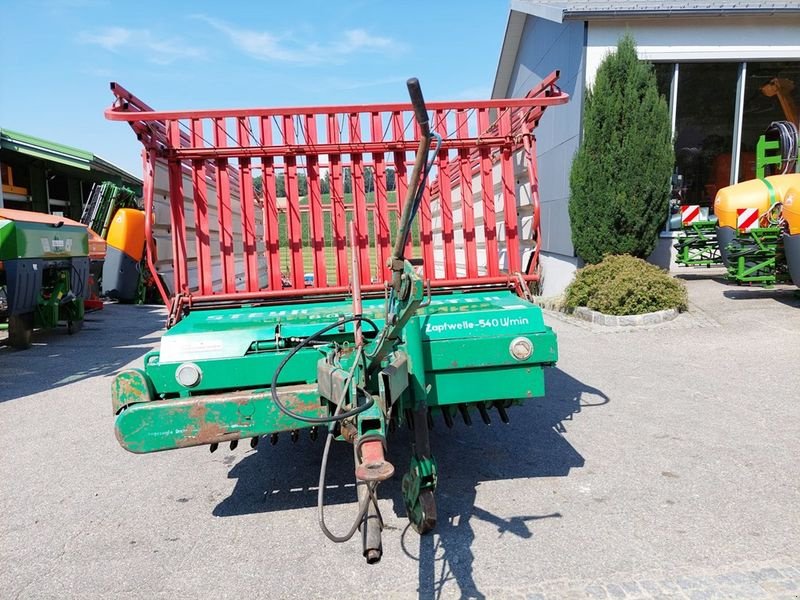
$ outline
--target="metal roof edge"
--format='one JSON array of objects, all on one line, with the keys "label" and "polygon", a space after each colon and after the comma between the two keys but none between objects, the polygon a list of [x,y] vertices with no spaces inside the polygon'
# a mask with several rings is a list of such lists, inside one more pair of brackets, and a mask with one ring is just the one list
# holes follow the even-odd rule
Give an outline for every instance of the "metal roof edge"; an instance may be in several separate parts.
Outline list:
[{"label": "metal roof edge", "polygon": [[4,149],[79,169],[86,171],[97,171],[111,175],[117,176],[136,185],[142,185],[142,180],[110,162],[90,152],[73,147],[4,128],[0,128],[0,146]]},{"label": "metal roof edge", "polygon": [[92,153],[73,147],[4,128],[0,128],[0,141],[4,147],[17,146],[21,148],[36,151],[43,153],[51,152],[78,161],[90,162],[93,156]]},{"label": "metal roof edge", "polygon": [[93,155],[92,165],[96,170],[119,176],[122,179],[139,186],[143,185],[143,181],[129,172],[100,157],[97,155]]},{"label": "metal roof edge", "polygon": [[565,11],[563,20],[598,20],[620,18],[640,18],[659,17],[663,18],[678,17],[737,17],[800,14],[800,6],[796,8],[764,8],[752,7],[730,8],[704,8],[668,9],[628,9],[597,11],[586,10],[580,11]]},{"label": "metal roof edge", "polygon": [[506,96],[512,73],[522,36],[522,32],[527,18],[527,13],[512,8],[516,0],[512,0],[512,7],[509,11],[508,19],[499,58],[491,94],[491,98],[501,98]]},{"label": "metal roof edge", "polygon": [[540,3],[533,0],[511,0],[511,9],[522,13],[552,21],[558,23],[562,23],[567,11],[566,5],[562,6],[557,5]]}]

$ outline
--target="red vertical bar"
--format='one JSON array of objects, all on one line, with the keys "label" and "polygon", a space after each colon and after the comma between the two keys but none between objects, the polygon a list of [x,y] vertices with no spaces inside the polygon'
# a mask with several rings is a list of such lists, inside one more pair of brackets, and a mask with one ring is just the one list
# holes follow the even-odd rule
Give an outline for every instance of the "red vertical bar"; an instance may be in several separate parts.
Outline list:
[{"label": "red vertical bar", "polygon": [[[170,197],[170,203],[172,226],[173,270],[173,291],[176,295],[188,289],[188,281],[186,247],[186,238],[184,207],[184,197],[182,171],[182,166],[180,160],[171,158],[168,162]],[[180,148],[180,135],[179,122],[175,120],[168,123],[168,143],[171,148]]]},{"label": "red vertical bar", "polygon": [[[377,265],[376,272],[380,281],[388,278],[390,273],[387,267],[391,252],[390,245],[388,204],[385,168],[385,156],[382,152],[373,154],[374,170],[373,177],[375,196],[374,226],[375,230]],[[371,141],[380,142],[383,134],[381,113],[373,112],[371,118]]]},{"label": "red vertical bar", "polygon": [[506,251],[508,259],[508,273],[520,273],[520,258],[518,213],[516,199],[516,183],[514,173],[513,156],[511,146],[511,112],[507,110],[502,113],[499,123],[500,135],[509,139],[501,152],[501,175],[504,212]]},{"label": "red vertical bar", "polygon": [[[363,158],[362,153],[351,153],[352,173],[353,220],[355,221],[356,242],[359,254],[360,281],[370,282],[369,237],[368,219],[365,192]],[[350,138],[350,143],[360,143],[362,139],[361,135],[360,116],[357,112],[349,114]]]},{"label": "red vertical bar", "polygon": [[534,253],[532,258],[526,268],[526,273],[531,274],[538,273],[539,257],[541,246],[540,199],[538,185],[538,171],[536,159],[536,138],[531,133],[526,125],[523,125],[523,139],[525,150],[530,184],[531,200],[533,207],[533,233],[535,242]]},{"label": "red vertical bar", "polygon": [[[423,269],[426,278],[435,278],[435,269],[432,234],[431,211],[431,196],[429,182],[427,182],[422,192],[422,198],[417,217],[419,221],[420,231],[420,242],[422,247]],[[419,132],[415,122],[415,139],[419,138]]]},{"label": "red vertical bar", "polygon": [[[239,158],[239,188],[241,208],[245,275],[245,285],[247,291],[256,291],[260,289],[258,273],[257,249],[255,238],[255,200],[250,158]],[[251,134],[248,118],[239,117],[237,130],[238,142],[241,147],[249,147]]]},{"label": "red vertical bar", "polygon": [[[324,232],[324,226],[320,182],[319,159],[318,155],[309,153],[306,160],[307,164],[307,178],[310,210],[311,242],[313,255],[314,281],[315,287],[327,287],[327,273],[325,257]],[[305,123],[306,141],[310,148],[312,153],[317,142],[316,120],[314,115],[305,115]]]},{"label": "red vertical bar", "polygon": [[[441,218],[444,256],[445,278],[450,279],[456,278],[456,260],[454,242],[453,222],[450,169],[447,150],[442,149],[438,155],[438,180],[440,212]],[[446,115],[444,111],[440,110],[435,113],[435,130],[444,138],[448,137],[447,130]],[[433,267],[430,272],[434,272]]]},{"label": "red vertical bar", "polygon": [[[460,149],[458,158],[460,169],[460,181],[463,233],[465,248],[466,276],[470,278],[478,277],[476,237],[474,214],[472,182],[471,163],[468,149]],[[459,110],[456,115],[457,127],[457,138],[463,139],[469,137],[467,111]]]},{"label": "red vertical bar", "polygon": [[[396,198],[397,204],[396,208],[397,214],[396,222],[399,223],[408,187],[407,174],[406,155],[405,151],[394,152],[395,178]],[[393,141],[402,141],[404,132],[402,117],[402,113],[398,112],[393,112],[392,118]],[[406,250],[410,248],[410,240]],[[396,236],[398,232],[395,230],[394,235]]]},{"label": "red vertical bar", "polygon": [[[347,242],[347,237],[345,224],[346,218],[344,203],[341,157],[338,153],[329,154],[330,168],[330,194],[332,209],[333,240],[335,248],[336,262],[337,284],[343,286],[348,284],[348,269],[346,248]],[[328,114],[328,144],[340,144],[340,134],[336,114]]]},{"label": "red vertical bar", "polygon": [[[490,276],[495,276],[499,274],[499,260],[497,243],[496,220],[496,212],[494,198],[492,170],[492,164],[489,147],[481,146],[479,151],[480,161],[480,171],[484,224],[484,230],[486,251],[487,271]],[[489,117],[487,109],[478,109],[478,128],[479,133],[485,132],[489,127]]]},{"label": "red vertical bar", "polygon": [[[290,252],[291,276],[293,286],[298,289],[305,288],[302,246],[302,224],[300,212],[296,160],[293,155],[286,155],[284,159],[285,165],[285,185],[287,204],[287,223]],[[288,146],[295,143],[294,121],[292,115],[283,115],[283,122],[284,144]]]},{"label": "red vertical bar", "polygon": [[[268,274],[269,288],[274,291],[282,290],[282,283],[280,265],[279,233],[277,199],[274,158],[266,156],[262,158],[262,188],[264,196],[264,234],[268,267]],[[264,147],[272,146],[272,125],[269,117],[262,117],[260,126],[261,142]]]},{"label": "red vertical bar", "polygon": [[[218,213],[220,249],[222,261],[222,270],[223,292],[228,293],[235,291],[235,267],[233,253],[233,239],[231,222],[230,185],[227,159],[221,158],[216,160],[216,186]],[[227,147],[227,142],[224,118],[214,118],[214,132],[215,146],[219,148]]]},{"label": "red vertical bar", "polygon": [[[202,295],[212,293],[213,277],[211,267],[210,245],[208,215],[208,199],[205,160],[194,160],[192,164],[192,183],[194,192],[195,216],[195,234],[197,269],[198,287]],[[191,138],[193,147],[200,148],[204,146],[204,141],[202,135],[202,123],[200,119],[191,119]]]}]

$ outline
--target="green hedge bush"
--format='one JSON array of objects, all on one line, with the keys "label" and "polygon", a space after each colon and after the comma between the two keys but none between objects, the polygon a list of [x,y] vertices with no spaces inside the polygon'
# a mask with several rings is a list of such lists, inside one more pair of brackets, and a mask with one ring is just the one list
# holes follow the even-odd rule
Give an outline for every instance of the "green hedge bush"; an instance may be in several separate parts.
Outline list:
[{"label": "green hedge bush", "polygon": [[569,309],[584,306],[608,315],[635,315],[674,308],[684,312],[688,307],[688,296],[683,282],[675,279],[663,270],[640,259],[629,255],[608,255],[600,263],[587,266],[576,273],[575,279],[567,289],[565,305]]}]

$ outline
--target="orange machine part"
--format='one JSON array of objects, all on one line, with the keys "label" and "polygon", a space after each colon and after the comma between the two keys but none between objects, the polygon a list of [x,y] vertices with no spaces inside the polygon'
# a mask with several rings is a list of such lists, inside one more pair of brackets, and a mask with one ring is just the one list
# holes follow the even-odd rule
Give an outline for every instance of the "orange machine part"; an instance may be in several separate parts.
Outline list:
[{"label": "orange machine part", "polygon": [[22,222],[39,223],[51,225],[61,223],[72,226],[85,227],[82,223],[78,222],[66,217],[28,211],[4,208],[0,208],[0,217],[11,221]]},{"label": "orange machine part", "polygon": [[782,215],[787,225],[791,235],[800,234],[800,185],[792,188],[785,194],[782,209]]},{"label": "orange machine part", "polygon": [[90,260],[104,260],[106,253],[107,243],[102,237],[91,229],[88,229],[89,256]]},{"label": "orange machine part", "polygon": [[[718,226],[723,227],[730,227],[735,229],[737,225],[737,208],[758,208],[761,214],[770,208],[770,191],[768,185],[760,179],[754,179],[723,188],[717,194],[714,206],[714,212],[718,219]],[[775,193],[775,202],[781,202],[790,188],[800,188],[800,174],[788,174],[768,177],[766,181],[770,183]]]},{"label": "orange machine part", "polygon": [[141,261],[144,252],[145,236],[145,213],[139,209],[122,208],[117,211],[110,226],[107,238],[108,245],[125,253],[135,261]]}]

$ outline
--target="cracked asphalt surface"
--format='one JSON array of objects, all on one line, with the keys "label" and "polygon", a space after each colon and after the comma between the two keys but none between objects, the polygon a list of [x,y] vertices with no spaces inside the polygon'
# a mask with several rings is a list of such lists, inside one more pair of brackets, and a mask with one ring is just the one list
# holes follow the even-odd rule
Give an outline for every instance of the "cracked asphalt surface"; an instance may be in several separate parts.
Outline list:
[{"label": "cracked asphalt surface", "polygon": [[[421,538],[407,528],[398,482],[408,460],[409,434],[401,432],[390,440],[390,456],[399,473],[379,490],[385,523],[383,562],[366,566],[358,539],[338,546],[327,541],[316,525],[315,490],[322,444],[303,435],[296,445],[283,435],[275,448],[263,442],[255,452],[243,443],[235,452],[197,448],[139,456],[125,453],[114,439],[109,390],[112,375],[123,366],[140,364],[143,354],[158,343],[164,314],[156,307],[110,305],[90,315],[82,332],[70,337],[63,330],[35,336],[35,347],[23,352],[0,348],[0,598],[171,598],[175,597],[256,598],[799,598],[800,590],[800,302],[794,288],[737,288],[723,283],[716,270],[687,273],[692,310],[674,321],[650,328],[608,329],[548,312],[546,321],[558,331],[561,360],[547,375],[548,395],[510,411],[511,424],[435,426],[432,443],[441,475],[438,491],[439,524],[435,534]],[[331,456],[328,516],[339,531],[348,526],[354,507],[351,453],[339,444]]]}]

